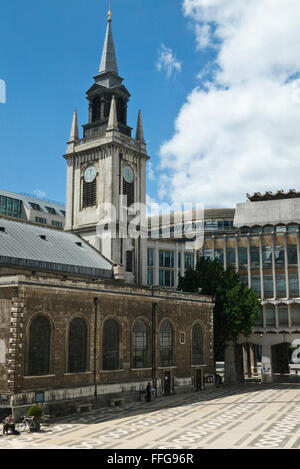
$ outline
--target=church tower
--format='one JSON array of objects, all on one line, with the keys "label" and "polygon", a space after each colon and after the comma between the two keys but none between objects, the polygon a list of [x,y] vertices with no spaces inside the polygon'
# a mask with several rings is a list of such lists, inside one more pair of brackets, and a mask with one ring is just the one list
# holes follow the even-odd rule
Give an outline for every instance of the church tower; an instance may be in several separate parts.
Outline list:
[{"label": "church tower", "polygon": [[119,76],[111,24],[111,14],[109,10],[107,28],[99,71],[94,78],[94,84],[86,93],[89,108],[89,119],[87,124],[83,125],[83,138],[79,137],[77,111],[74,112],[71,132],[66,153],[64,157],[67,161],[67,186],[65,230],[77,233],[89,242],[105,256],[114,262],[124,274],[125,282],[147,285],[147,233],[145,212],[146,196],[146,164],[148,157],[144,137],[141,113],[139,110],[135,139],[131,137],[132,128],[127,125],[127,110],[130,94],[123,83],[124,79]]}]

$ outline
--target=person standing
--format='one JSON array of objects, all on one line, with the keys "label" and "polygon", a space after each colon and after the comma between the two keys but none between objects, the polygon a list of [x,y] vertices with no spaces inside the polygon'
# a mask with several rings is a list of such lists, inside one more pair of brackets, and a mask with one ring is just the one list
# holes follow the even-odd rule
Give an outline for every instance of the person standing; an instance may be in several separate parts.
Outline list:
[{"label": "person standing", "polygon": [[152,387],[150,381],[147,385],[146,390],[146,401],[149,402],[151,401]]}]

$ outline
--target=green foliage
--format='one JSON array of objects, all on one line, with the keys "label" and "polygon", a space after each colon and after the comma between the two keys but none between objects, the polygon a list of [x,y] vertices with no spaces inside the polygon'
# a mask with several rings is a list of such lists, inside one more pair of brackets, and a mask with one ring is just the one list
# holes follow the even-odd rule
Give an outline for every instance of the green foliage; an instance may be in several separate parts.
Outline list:
[{"label": "green foliage", "polygon": [[43,412],[42,408],[39,405],[35,404],[29,409],[28,414],[29,416],[40,417],[42,417],[41,416]]},{"label": "green foliage", "polygon": [[201,294],[212,296],[215,304],[214,309],[214,334],[215,356],[219,354],[228,342],[236,342],[239,335],[249,336],[257,318],[261,307],[260,302],[255,291],[251,289],[241,281],[239,275],[233,266],[229,266],[225,271],[222,265],[218,260],[214,260],[206,259],[201,257],[195,271],[189,268],[180,280],[178,289],[187,292],[197,293],[201,287]]}]

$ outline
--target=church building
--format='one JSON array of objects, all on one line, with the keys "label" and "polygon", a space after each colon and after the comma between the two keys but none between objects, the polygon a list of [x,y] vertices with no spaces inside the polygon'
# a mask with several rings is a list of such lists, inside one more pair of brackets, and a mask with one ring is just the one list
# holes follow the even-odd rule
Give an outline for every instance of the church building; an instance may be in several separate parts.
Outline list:
[{"label": "church building", "polygon": [[[190,390],[200,390],[213,385],[214,375],[213,344],[213,303],[210,297],[147,286],[147,239],[143,235],[143,217],[138,213],[140,204],[145,206],[147,153],[144,138],[141,113],[138,114],[135,138],[131,135],[132,130],[127,121],[127,107],[130,96],[118,71],[109,12],[107,29],[99,72],[94,78],[94,83],[87,93],[89,109],[89,122],[83,126],[83,138],[79,138],[78,117],[75,111],[66,153],[67,173],[67,192],[65,230],[28,221],[11,219],[6,215],[0,215],[0,407],[12,407],[15,416],[24,415],[29,407],[36,402],[47,404],[51,412],[60,415],[105,405],[113,405],[139,399],[149,381],[160,396]],[[134,226],[137,236],[119,236],[120,232],[129,226]],[[102,236],[112,230],[113,220],[116,236]]]}]

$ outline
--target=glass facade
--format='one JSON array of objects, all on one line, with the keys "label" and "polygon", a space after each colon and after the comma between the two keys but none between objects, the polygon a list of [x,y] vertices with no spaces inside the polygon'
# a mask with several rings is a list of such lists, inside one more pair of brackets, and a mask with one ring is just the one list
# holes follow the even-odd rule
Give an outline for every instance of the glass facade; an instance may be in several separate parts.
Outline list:
[{"label": "glass facade", "polygon": [[280,274],[276,273],[276,293],[277,297],[286,297],[286,283],[285,274]]},{"label": "glass facade", "polygon": [[274,291],[273,276],[264,274],[263,280],[264,286],[264,297],[267,298],[273,298],[274,296]]},{"label": "glass facade", "polygon": [[213,251],[211,249],[207,250],[209,249],[205,249],[204,251],[204,255],[203,253],[205,259],[209,259],[212,260],[213,258]]},{"label": "glass facade", "polygon": [[279,305],[278,306],[278,325],[281,326],[287,326],[289,325],[288,314],[288,306],[285,304],[281,304]]},{"label": "glass facade", "polygon": [[215,259],[218,259],[222,265],[223,263],[224,265],[224,249],[215,249]]},{"label": "glass facade", "polygon": [[251,288],[255,290],[258,296],[261,298],[261,285],[260,276],[258,275],[252,275],[251,278]]},{"label": "glass facade", "polygon": [[192,268],[194,267],[194,255],[191,253],[185,253],[185,269]]},{"label": "glass facade", "polygon": [[[300,326],[300,304],[287,302],[288,299],[298,298],[300,294],[298,270],[298,241],[299,225],[293,223],[289,225],[243,227],[239,229],[239,235],[234,240],[232,235],[215,236],[206,238],[201,253],[205,258],[217,258],[223,263],[226,254],[225,265],[235,265],[239,273],[241,281],[255,290],[259,298],[267,301],[262,308],[261,313],[255,326],[276,328]],[[272,304],[268,304],[268,300],[278,300]]]},{"label": "glass facade", "polygon": [[275,328],[276,324],[276,316],[275,309],[274,305],[266,305],[265,308],[266,325],[267,327],[274,326]]},{"label": "glass facade", "polygon": [[154,253],[153,249],[148,249],[147,265],[150,267],[152,267],[154,264]]},{"label": "glass facade", "polygon": [[250,249],[250,259],[251,267],[258,267],[260,264],[260,256],[259,247],[255,246],[251,246]]},{"label": "glass facade", "polygon": [[174,260],[175,256],[173,251],[160,251],[159,254],[159,266],[161,267],[170,268],[174,268]]},{"label": "glass facade", "polygon": [[289,273],[288,277],[289,285],[289,296],[294,297],[298,297],[299,295],[299,284],[298,273]]},{"label": "glass facade", "polygon": [[148,286],[152,286],[154,284],[154,280],[153,269],[148,269],[148,281],[147,279]]},{"label": "glass facade", "polygon": [[243,268],[243,267],[246,268],[248,264],[248,259],[247,248],[245,247],[239,247],[238,250],[238,258],[239,266]]},{"label": "glass facade", "polygon": [[295,304],[291,304],[291,320],[292,326],[300,326],[300,304],[296,303]]},{"label": "glass facade", "polygon": [[227,266],[228,265],[235,265],[236,263],[236,252],[235,248],[227,248],[226,253]]},{"label": "glass facade", "polygon": [[264,267],[268,267],[272,266],[272,246],[264,246],[263,245],[262,250],[263,265]]},{"label": "glass facade", "polygon": [[174,287],[174,271],[172,270],[159,269],[159,285],[161,286],[170,287]]},{"label": "glass facade", "polygon": [[297,256],[297,246],[292,244],[288,244],[287,246],[287,250],[288,264],[291,265],[297,265],[298,261]]}]

